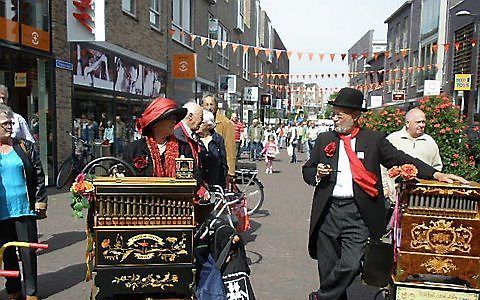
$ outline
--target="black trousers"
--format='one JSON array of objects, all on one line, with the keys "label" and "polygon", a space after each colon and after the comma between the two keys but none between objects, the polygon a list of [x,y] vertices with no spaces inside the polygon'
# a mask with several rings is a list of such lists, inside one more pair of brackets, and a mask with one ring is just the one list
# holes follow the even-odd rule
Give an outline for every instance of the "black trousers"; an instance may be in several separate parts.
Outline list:
[{"label": "black trousers", "polygon": [[318,298],[321,300],[344,300],[348,299],[346,290],[358,274],[362,257],[363,257],[367,239],[369,236],[369,231],[362,218],[354,199],[339,199],[331,198],[327,213],[323,222],[318,231],[317,244],[318,269],[320,278],[320,288],[318,292]]},{"label": "black trousers", "polygon": [[[0,222],[0,244],[2,245],[7,242],[14,241],[31,242],[36,243],[38,241],[36,217],[26,217],[12,218]],[[25,287],[25,294],[29,296],[35,296],[37,293],[37,258],[35,249],[25,248],[19,248],[20,258],[22,262],[23,276]],[[18,260],[16,250],[14,247],[10,247],[5,250],[3,258],[4,268],[6,270],[19,270]],[[5,286],[8,293],[22,292],[21,278],[7,278]]]}]

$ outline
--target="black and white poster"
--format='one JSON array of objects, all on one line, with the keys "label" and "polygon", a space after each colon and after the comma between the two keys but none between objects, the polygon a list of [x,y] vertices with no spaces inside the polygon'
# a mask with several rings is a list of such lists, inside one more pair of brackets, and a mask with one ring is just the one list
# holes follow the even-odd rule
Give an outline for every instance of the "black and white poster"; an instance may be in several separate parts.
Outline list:
[{"label": "black and white poster", "polygon": [[74,74],[73,78],[74,84],[99,88],[113,90],[113,80],[112,76],[114,71],[113,66],[113,58],[103,51],[85,47],[77,43],[74,53],[75,60],[74,65]]}]

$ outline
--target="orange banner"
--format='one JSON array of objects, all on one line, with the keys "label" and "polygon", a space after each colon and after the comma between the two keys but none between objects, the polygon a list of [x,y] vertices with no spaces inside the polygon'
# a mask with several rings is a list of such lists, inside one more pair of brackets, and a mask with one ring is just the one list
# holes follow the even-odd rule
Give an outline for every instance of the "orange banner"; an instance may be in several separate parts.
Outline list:
[{"label": "orange banner", "polygon": [[188,53],[186,54],[173,54],[172,61],[172,79],[190,79],[194,80],[196,77],[196,53]]},{"label": "orange banner", "polygon": [[1,39],[16,43],[19,43],[19,24],[16,22],[0,17],[0,39]]},{"label": "orange banner", "polygon": [[21,29],[22,27],[22,39],[21,44],[30,47],[49,52],[50,50],[50,33],[37,28],[22,24]]}]

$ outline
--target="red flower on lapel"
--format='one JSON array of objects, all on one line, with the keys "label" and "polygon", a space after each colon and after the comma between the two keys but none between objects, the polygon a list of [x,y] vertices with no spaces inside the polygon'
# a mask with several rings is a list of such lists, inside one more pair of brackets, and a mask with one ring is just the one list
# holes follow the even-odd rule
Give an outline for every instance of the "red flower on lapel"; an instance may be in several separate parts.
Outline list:
[{"label": "red flower on lapel", "polygon": [[336,149],[337,146],[335,142],[331,141],[333,142],[331,142],[325,146],[324,151],[327,157],[333,157],[335,153]]},{"label": "red flower on lapel", "polygon": [[135,168],[139,171],[141,171],[147,167],[148,165],[148,160],[147,156],[138,156],[133,159],[133,164]]}]

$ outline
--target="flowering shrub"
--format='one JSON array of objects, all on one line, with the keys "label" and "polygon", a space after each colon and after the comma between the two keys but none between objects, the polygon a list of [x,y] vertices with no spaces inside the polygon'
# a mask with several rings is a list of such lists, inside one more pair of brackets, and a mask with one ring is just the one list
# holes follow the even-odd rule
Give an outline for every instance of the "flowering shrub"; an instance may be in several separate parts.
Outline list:
[{"label": "flowering shrub", "polygon": [[[438,145],[443,164],[443,172],[456,174],[464,177],[470,180],[478,181],[480,177],[480,166],[475,163],[474,152],[470,150],[478,145],[471,145],[466,135],[466,123],[463,116],[460,113],[460,107],[453,104],[450,98],[444,95],[443,96],[425,97],[419,101],[419,108],[425,112],[427,122],[425,132],[432,136]],[[381,111],[368,111],[362,117],[361,123],[364,127],[385,132],[389,134],[400,129],[404,126],[405,112],[393,107],[388,107]]]},{"label": "flowering shrub", "polygon": [[70,189],[72,195],[71,202],[72,212],[72,216],[78,218],[83,218],[83,209],[88,209],[90,201],[94,191],[94,187],[91,181],[88,181],[93,178],[86,178],[85,174],[79,174],[76,178]]}]

